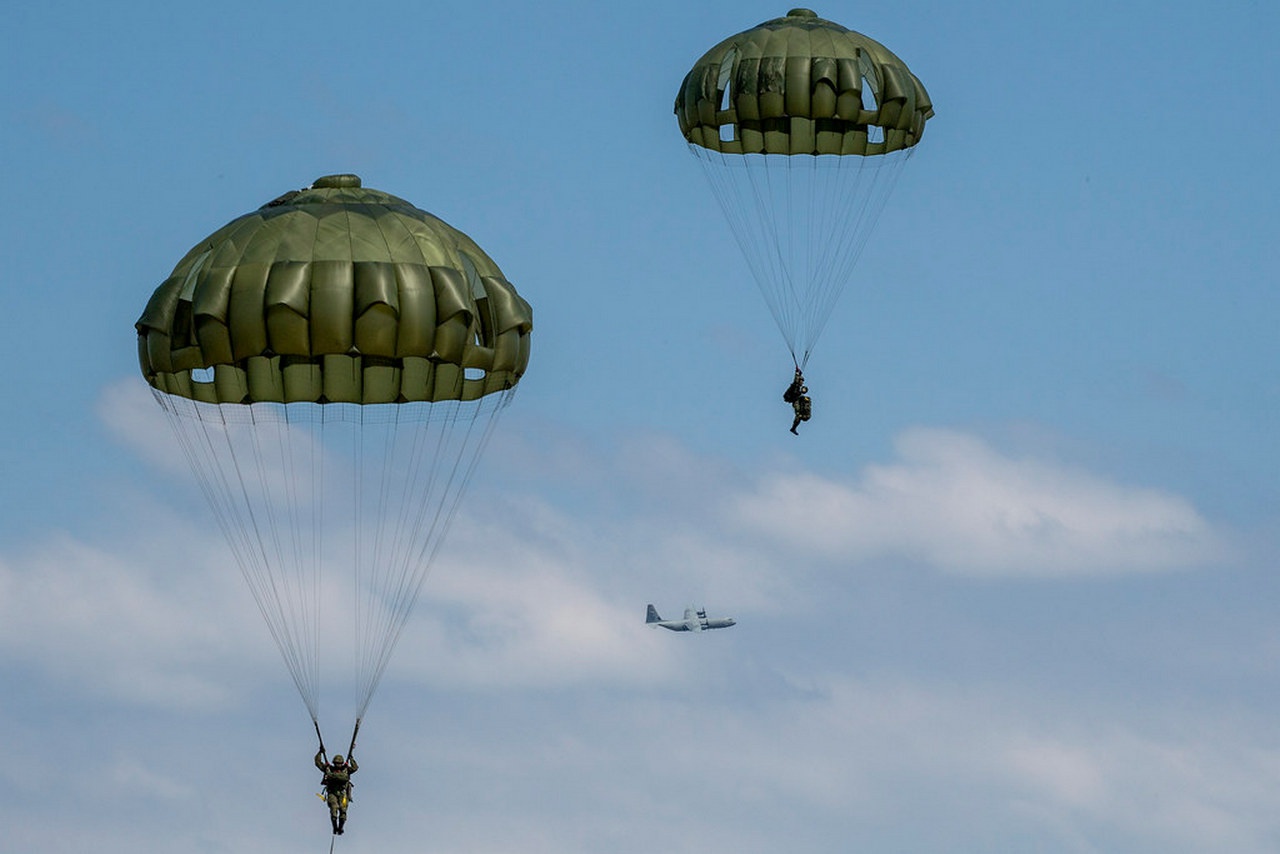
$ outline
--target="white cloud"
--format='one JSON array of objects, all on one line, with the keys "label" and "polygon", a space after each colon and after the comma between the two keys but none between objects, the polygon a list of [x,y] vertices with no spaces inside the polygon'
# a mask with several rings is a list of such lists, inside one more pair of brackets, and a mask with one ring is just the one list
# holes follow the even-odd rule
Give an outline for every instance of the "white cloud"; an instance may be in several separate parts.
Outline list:
[{"label": "white cloud", "polygon": [[1041,738],[1016,741],[1005,748],[1006,760],[1011,771],[1032,786],[1039,789],[1058,802],[1075,809],[1094,809],[1104,802],[1106,775],[1102,762],[1090,751],[1081,747]]},{"label": "white cloud", "polygon": [[1169,711],[1092,702],[1068,706],[1014,687],[949,687],[936,683],[856,679],[844,674],[820,681],[818,689],[755,711],[708,708],[691,730],[665,746],[672,754],[695,743],[699,760],[693,785],[712,785],[720,775],[738,779],[761,807],[792,808],[827,818],[842,814],[883,834],[899,821],[917,820],[921,815],[980,839],[983,824],[1000,821],[1042,840],[1050,851],[1075,838],[1107,837],[1133,840],[1135,850],[1204,851],[1210,850],[1261,851],[1280,829],[1270,805],[1280,793],[1280,757],[1267,736],[1265,718],[1235,719],[1230,712],[1205,708]]},{"label": "white cloud", "polygon": [[747,696],[703,691],[696,672],[686,672],[645,693],[575,692],[542,709],[526,700],[507,711],[486,712],[464,726],[449,723],[446,709],[396,744],[422,761],[422,770],[409,770],[406,785],[414,792],[437,790],[422,806],[440,851],[645,851],[654,832],[676,840],[715,840],[718,847],[739,851],[1023,850],[1030,839],[1038,851],[1120,850],[1134,852],[1266,851],[1280,828],[1272,805],[1280,791],[1280,767],[1266,714],[1244,719],[1210,705],[1166,711],[1119,701],[1065,703],[1022,685],[955,685],[916,677],[858,678],[843,672],[811,679],[808,689]]},{"label": "white cloud", "polygon": [[1219,536],[1187,500],[1170,493],[1118,484],[1100,476],[1037,459],[1020,459],[1003,455],[977,438],[946,430],[914,429],[901,434],[896,443],[898,461],[868,467],[856,481],[848,484],[813,473],[778,473],[763,477],[754,490],[730,503],[730,518],[741,527],[763,532],[793,548],[835,560],[855,563],[880,558],[905,558],[944,570],[974,575],[1009,576],[1085,575],[1150,571],[1196,566],[1224,556]]},{"label": "white cloud", "polygon": [[149,797],[164,801],[178,801],[193,795],[195,781],[182,781],[147,767],[135,759],[129,758],[122,758],[117,760],[111,768],[102,775],[118,791],[129,792],[132,797]]},{"label": "white cloud", "polygon": [[[917,429],[900,436],[897,461],[869,467],[851,485],[814,473],[771,473],[752,478],[718,460],[699,459],[668,436],[631,436],[612,455],[587,449],[575,454],[563,436],[545,444],[516,435],[495,450],[503,464],[487,468],[466,500],[391,663],[388,678],[477,687],[585,684],[649,685],[681,666],[682,652],[643,627],[643,604],[653,600],[661,610],[700,604],[733,609],[735,616],[784,612],[802,604],[792,565],[797,551],[845,566],[891,557],[918,561],[948,571],[994,575],[1063,575],[1163,569],[1204,560],[1218,548],[1211,527],[1179,496],[1125,486],[1048,462],[1004,456],[977,439],[953,432]],[[108,388],[100,408],[104,420],[138,449],[172,462],[168,428],[146,389],[130,381]],[[94,595],[97,604],[127,597],[137,611],[161,611],[153,585],[160,556],[87,556],[88,562],[111,562],[115,573],[96,573],[96,584],[113,577],[123,589]],[[226,561],[224,546],[207,531],[202,546],[211,562]],[[228,606],[243,619],[255,619],[242,592]],[[110,619],[100,613],[76,625],[98,625]],[[513,490],[503,471],[525,481]],[[67,568],[76,561],[44,560]]]},{"label": "white cloud", "polygon": [[[1042,460],[1013,459],[970,437],[936,430],[905,433],[897,461],[869,468],[850,484],[814,474],[750,476],[692,456],[669,439],[634,437],[619,455],[597,454],[563,480],[553,463],[515,487],[501,468],[488,470],[465,506],[388,670],[388,685],[362,735],[363,777],[351,831],[381,849],[415,844],[428,827],[436,851],[645,851],[656,837],[711,841],[734,850],[986,850],[996,841],[1035,839],[1045,851],[1091,851],[1104,839],[1127,851],[1261,851],[1279,832],[1273,806],[1280,794],[1280,765],[1265,719],[1234,720],[1208,697],[1196,708],[1154,712],[1125,697],[1045,697],[1047,678],[1025,681],[999,661],[972,665],[978,675],[958,686],[912,658],[851,653],[861,635],[838,619],[801,627],[788,612],[803,589],[787,559],[798,548],[831,563],[902,557],[965,571],[1104,572],[1181,534],[1191,554],[1215,543],[1210,525],[1179,497],[1121,485]],[[86,709],[101,695],[147,705],[153,722],[169,709],[169,746],[150,731],[112,733],[121,742],[82,775],[132,789],[145,809],[171,820],[176,838],[194,848],[216,828],[245,836],[244,850],[304,850],[325,825],[311,789],[309,724],[288,701],[287,677],[225,548],[203,519],[123,507],[110,541],[63,535],[0,559],[0,648],[5,658],[72,686],[59,700]],[[204,813],[206,793],[186,775],[206,745],[186,746],[182,734],[217,728],[199,709],[248,731],[228,777],[250,795],[234,817]],[[653,631],[642,625],[645,599],[679,608],[694,596],[733,604],[740,627],[700,638]],[[35,756],[75,754],[38,726],[26,721],[15,729],[46,742]],[[70,772],[47,765],[42,790],[61,791]],[[48,822],[30,823],[14,838],[48,841]],[[86,820],[117,827],[95,804]],[[126,390],[114,417],[131,424]],[[277,763],[286,769],[268,781],[253,775]],[[1179,565],[1166,553],[1146,569]],[[245,682],[279,689],[251,696]],[[112,833],[117,851],[135,843]]]},{"label": "white cloud", "polygon": [[[140,493],[116,512],[109,538],[90,541],[64,533],[34,544],[21,554],[0,557],[0,647],[10,659],[37,665],[77,689],[106,694],[127,703],[187,705],[206,708],[230,702],[235,691],[264,678],[283,683],[288,678],[228,548],[203,506],[190,503],[189,473],[161,412],[144,386],[127,380],[107,388],[99,404],[100,418],[119,437],[174,478],[168,483],[136,481]],[[643,550],[629,555],[613,545],[617,538],[663,550],[661,538],[650,538],[644,520],[583,520],[535,495],[520,495],[502,510],[461,514],[391,662],[389,678],[470,687],[560,685],[588,682],[650,683],[673,666],[672,650],[646,629],[633,582],[611,588],[602,577],[624,578],[652,560]],[[322,692],[342,699],[350,670],[347,660],[354,633],[341,629],[321,632]],[[327,573],[320,594],[323,625],[345,622],[350,616],[334,604],[349,600],[345,579]],[[163,489],[184,489],[177,503]]]},{"label": "white cloud", "polygon": [[[244,609],[249,602],[237,587],[241,580],[233,573],[211,572],[219,544],[155,531],[144,547],[114,550],[60,535],[15,558],[0,559],[0,647],[8,660],[37,665],[49,674],[84,691],[108,695],[123,703],[208,708],[229,702],[230,693],[217,674],[232,659],[244,672],[262,664],[263,657],[255,654],[248,614]],[[169,541],[168,559],[157,559],[165,550],[160,541]]]},{"label": "white cloud", "polygon": [[[1106,711],[1107,726],[1085,730],[1078,710],[1067,717],[1067,726],[1019,721],[1019,735],[1004,739],[993,756],[993,771],[1005,774],[1022,801],[1037,804],[1037,813],[1081,826],[1119,831],[1138,839],[1165,840],[1172,850],[1205,851],[1211,850],[1264,851],[1279,831],[1272,807],[1280,788],[1280,753],[1260,737],[1259,721],[1232,720],[1226,713],[1161,714],[1148,712],[1147,721],[1118,719],[1114,710]],[[1153,733],[1152,721],[1163,726]]]},{"label": "white cloud", "polygon": [[580,683],[650,683],[672,667],[671,648],[658,643],[643,623],[643,604],[601,580],[613,572],[625,571],[600,553],[602,532],[566,516],[531,496],[525,496],[519,508],[511,507],[497,518],[461,519],[450,533],[449,545],[425,585],[421,604],[402,644],[405,657],[431,679],[476,686],[557,685]]},{"label": "white cloud", "polygon": [[118,381],[106,387],[98,399],[97,416],[112,434],[143,460],[171,474],[190,477],[190,469],[163,411],[153,398],[152,390],[143,380],[135,377]]},{"label": "white cloud", "polygon": [[[887,558],[910,559],[948,571],[994,575],[1064,575],[1164,569],[1206,560],[1219,548],[1211,526],[1178,496],[1122,485],[1042,460],[1010,458],[971,436],[921,428],[901,435],[896,461],[869,467],[851,484],[814,473],[771,473],[753,479],[717,460],[701,461],[668,437],[631,436],[616,454],[567,454],[580,463],[564,481],[557,481],[560,464],[537,465],[538,443],[514,439],[530,479],[513,491],[500,470],[488,470],[466,502],[391,662],[388,679],[484,689],[592,684],[655,685],[687,665],[690,649],[643,627],[643,604],[654,600],[661,610],[702,603],[748,619],[792,610],[803,600],[791,560],[797,551],[845,566]],[[109,544],[60,537],[0,561],[0,647],[94,690],[149,703],[227,703],[246,670],[275,681],[288,679],[224,545],[205,518],[183,522],[166,510],[117,519],[124,530]],[[125,381],[106,390],[99,410],[104,420],[142,454],[185,466],[146,387]],[[1070,754],[1049,752],[1041,766],[1058,769],[1067,789],[1090,772]],[[564,441],[546,449],[553,461],[566,459]],[[227,679],[228,655],[237,657],[238,679]]]}]

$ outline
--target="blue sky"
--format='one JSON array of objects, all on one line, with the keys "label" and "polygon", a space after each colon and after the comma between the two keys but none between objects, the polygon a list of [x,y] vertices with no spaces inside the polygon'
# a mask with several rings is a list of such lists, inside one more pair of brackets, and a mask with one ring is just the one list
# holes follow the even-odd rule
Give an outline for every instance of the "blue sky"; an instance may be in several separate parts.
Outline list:
[{"label": "blue sky", "polygon": [[[1280,544],[1277,204],[1277,7],[1270,3],[834,4],[815,11],[888,44],[927,85],[937,111],[808,367],[817,414],[796,439],[780,397],[790,358],[676,126],[671,105],[683,74],[711,44],[787,10],[762,2],[476,3],[7,4],[0,13],[0,139],[7,201],[0,209],[5,417],[0,452],[0,723],[8,736],[0,819],[12,851],[315,851],[328,833],[315,790],[310,724],[217,532],[211,529],[138,373],[133,325],[148,296],[190,246],[232,218],[324,174],[350,171],[467,231],[535,306],[534,356],[367,719],[346,850],[459,852],[754,851],[1262,852],[1280,848],[1280,763],[1276,552]],[[659,635],[641,625],[648,601],[675,613],[691,602],[739,619],[735,629],[703,636]]]}]

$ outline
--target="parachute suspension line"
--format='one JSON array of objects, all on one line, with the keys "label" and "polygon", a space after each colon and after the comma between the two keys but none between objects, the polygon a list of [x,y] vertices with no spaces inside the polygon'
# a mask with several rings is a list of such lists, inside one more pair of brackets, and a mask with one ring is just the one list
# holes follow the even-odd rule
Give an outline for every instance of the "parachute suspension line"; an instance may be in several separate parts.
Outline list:
[{"label": "parachute suspension line", "polygon": [[840,191],[846,188],[839,175],[848,167],[847,161],[861,158],[813,155],[788,158],[791,204],[806,207],[803,215],[793,212],[793,218],[802,219],[807,241],[802,253],[795,248],[792,263],[803,270],[803,275],[808,292],[801,300],[801,317],[797,324],[797,336],[801,343],[806,364],[825,318],[829,316],[847,278],[834,264],[839,255],[839,246],[849,229],[848,220],[841,215],[842,202],[853,197],[854,193]]},{"label": "parachute suspension line", "polygon": [[[798,323],[803,304],[801,289],[803,282],[797,279],[791,261],[797,224],[794,217],[787,215],[791,206],[789,173],[776,168],[780,155],[761,155],[745,156],[747,184],[738,191],[750,188],[751,198],[749,204],[743,206],[745,216],[754,216],[759,222],[760,241],[747,250],[762,254],[768,258],[768,274],[764,281],[758,281],[777,323],[782,331],[794,360],[796,356]],[[790,158],[781,157],[781,162],[790,167]],[[719,155],[726,163],[735,162]]]},{"label": "parachute suspension line", "polygon": [[[364,661],[369,642],[366,628],[376,606],[373,591],[383,589],[379,583],[366,577],[369,572],[376,575],[381,564],[382,533],[380,519],[382,508],[381,498],[375,512],[366,517],[366,470],[373,465],[372,457],[366,455],[366,446],[371,445],[370,431],[374,431],[376,422],[367,417],[368,411],[363,407],[358,409],[358,427],[353,436],[352,452],[355,462],[352,473],[355,480],[352,493],[355,498],[353,535],[356,541],[352,557],[354,567],[352,597],[357,648],[354,657],[353,684],[355,688],[355,701],[358,706],[362,699],[363,675],[366,671]],[[373,553],[369,561],[365,562],[366,542],[365,519],[378,520],[379,529],[371,535]],[[385,457],[389,451],[384,440],[381,466],[380,491],[384,491],[390,467]],[[366,597],[370,616],[366,618]]]},{"label": "parachute suspension line", "polygon": [[[796,185],[804,186],[803,181],[796,181],[791,174],[796,159],[791,157],[782,158],[780,163],[787,168],[779,169],[779,158],[761,158],[767,190],[766,198],[771,200],[773,205],[769,219],[775,230],[775,249],[786,298],[783,302],[789,315],[788,328],[803,331],[807,292],[813,287],[808,278],[811,272],[806,264],[797,263],[797,259],[808,259],[807,248],[812,242],[810,234],[813,229],[812,197],[796,196]],[[788,343],[793,352],[803,348],[804,338],[797,333]],[[785,236],[778,226],[785,227]]]},{"label": "parachute suspension line", "polygon": [[[366,423],[364,407],[355,408],[357,423],[351,434],[351,453],[353,461],[351,475],[353,479],[351,494],[353,498],[353,548],[351,556],[352,570],[351,609],[357,647],[354,651],[354,662],[353,683],[358,686],[362,671],[361,652],[365,647],[362,631],[365,621],[362,614],[362,591],[366,586],[363,577],[365,569],[362,561],[364,537],[364,513],[365,435]],[[335,619],[339,625],[346,619],[347,614],[336,615]]]},{"label": "parachute suspension line", "polygon": [[793,291],[796,313],[793,329],[797,349],[803,353],[801,367],[807,363],[822,327],[832,312],[852,268],[842,250],[848,236],[856,227],[847,217],[847,207],[857,196],[856,188],[848,186],[847,173],[852,170],[851,161],[861,161],[866,158],[829,155],[798,155],[779,158],[787,185],[785,193],[774,214],[784,216],[803,237],[803,246],[798,240],[781,248],[785,262],[796,281]]},{"label": "parachute suspension line", "polygon": [[[252,457],[257,477],[254,486],[247,486],[234,443],[229,442],[229,458],[233,462],[244,494],[262,496],[262,507],[256,512],[250,507],[250,520],[255,532],[259,530],[258,512],[264,516],[278,571],[271,572],[272,560],[265,554],[260,570],[260,580],[255,588],[270,592],[270,600],[279,616],[279,621],[288,651],[285,655],[288,669],[299,671],[295,681],[306,688],[300,688],[304,701],[313,717],[319,717],[317,652],[314,645],[308,643],[308,622],[305,591],[317,585],[307,585],[296,536],[288,553],[280,537],[282,528],[287,531],[298,527],[292,517],[300,511],[292,500],[296,497],[293,461],[290,451],[293,426],[290,421],[288,407],[282,407],[276,417],[258,418],[270,414],[272,404],[247,406],[251,428],[245,431],[252,440]],[[278,461],[282,471],[273,472],[268,461]],[[216,407],[226,427],[226,407]],[[276,490],[283,490],[285,496],[283,500],[276,495]],[[274,447],[268,444],[274,438]]]},{"label": "parachute suspension line", "polygon": [[[446,506],[447,515],[440,527],[442,531],[448,530],[461,504],[461,500],[472,479],[487,446],[496,428],[499,415],[510,403],[515,391],[514,386],[496,395],[497,399],[484,421],[479,438],[469,452],[459,456],[459,462],[465,467],[457,491],[457,499]],[[423,552],[419,559],[423,579],[429,570],[443,542],[443,537],[437,537],[428,543],[424,543]],[[471,440],[471,432],[481,413],[477,412],[468,428],[467,441]],[[411,610],[422,585],[419,583],[413,592],[413,600],[408,604]],[[430,552],[425,553],[429,544]]]},{"label": "parachute suspension line", "polygon": [[824,195],[823,214],[833,223],[842,223],[844,227],[830,229],[830,239],[815,268],[814,281],[822,284],[823,292],[813,300],[814,311],[808,323],[810,341],[816,341],[822,332],[840,295],[853,277],[853,273],[906,164],[916,149],[908,148],[882,155],[859,157],[832,157],[834,174],[830,180],[817,180],[814,188]]},{"label": "parachute suspension line", "polygon": [[354,726],[347,753],[349,759],[354,752],[357,738],[361,723],[361,718],[357,717]]},{"label": "parachute suspension line", "polygon": [[[407,489],[419,470],[416,460],[402,457],[397,446],[401,436],[398,426],[401,407],[396,407],[390,420],[372,417],[374,410],[361,407],[358,445],[360,478],[373,473],[374,457],[379,458],[376,505],[368,517],[376,528],[371,537],[371,552],[362,547],[356,550],[356,640],[355,703],[361,710],[357,716],[357,722],[368,702],[368,675],[370,671],[370,654],[381,631],[378,618],[382,597],[386,594],[394,560],[388,561],[383,545],[388,545],[393,552],[397,550],[396,542],[389,542],[386,530],[387,513],[396,479]],[[362,481],[355,492],[360,507],[357,517],[357,536],[364,538],[364,506],[369,485]]]},{"label": "parachute suspension line", "polygon": [[688,147],[699,163],[797,366],[803,369],[847,284],[912,148],[881,155],[838,155],[722,154],[692,144]]},{"label": "parachute suspension line", "polygon": [[[318,719],[318,674],[314,660],[309,655],[305,635],[305,614],[300,612],[300,601],[290,585],[286,567],[297,562],[287,562],[280,538],[281,522],[272,506],[280,502],[272,497],[273,481],[289,485],[287,458],[282,464],[283,472],[271,472],[268,462],[270,451],[262,431],[257,429],[260,411],[251,406],[247,408],[247,423],[226,418],[231,410],[221,406],[212,408],[218,415],[227,452],[218,454],[215,458],[229,461],[235,473],[240,496],[262,496],[260,506],[256,507],[246,498],[244,520],[239,524],[242,530],[252,530],[260,545],[257,551],[262,561],[247,564],[253,573],[250,587],[262,609],[293,678],[309,712]],[[279,421],[268,419],[277,442],[283,447],[287,426],[282,428]],[[253,440],[249,445],[235,441],[237,431]],[[247,484],[256,472],[256,488]],[[275,563],[266,549],[269,543],[275,555]],[[281,572],[272,572],[273,565],[282,567]]]},{"label": "parachute suspension line", "polygon": [[[380,524],[378,545],[387,547],[375,555],[374,568],[382,573],[375,587],[382,595],[381,600],[369,599],[370,615],[380,617],[363,649],[362,688],[358,703],[362,717],[379,678],[379,661],[391,635],[392,626],[406,587],[413,585],[413,543],[435,535],[422,521],[430,508],[446,500],[435,492],[436,478],[449,449],[450,426],[461,404],[453,401],[434,404],[434,409],[444,413],[445,421],[432,427],[435,413],[419,411],[422,405],[398,407],[384,444],[388,457],[376,516]],[[396,479],[388,476],[396,460],[413,476]]]},{"label": "parachute suspension line", "polygon": [[[382,598],[369,600],[370,614],[375,617],[369,637],[362,647],[363,659],[361,671],[363,677],[357,717],[362,718],[384,671],[399,634],[397,628],[407,617],[414,586],[426,571],[414,564],[413,546],[415,542],[428,543],[438,535],[435,524],[427,525],[426,516],[434,506],[437,517],[441,507],[449,500],[448,485],[438,492],[436,485],[443,465],[440,460],[448,460],[451,451],[455,459],[465,451],[465,442],[455,451],[447,440],[451,436],[457,438],[455,425],[462,410],[462,402],[450,401],[435,404],[443,413],[442,424],[433,424],[433,412],[429,412],[425,421],[412,427],[408,453],[408,468],[415,476],[402,479],[403,497],[395,535],[387,538],[393,543],[393,557],[385,563],[377,588]],[[402,438],[398,430],[395,439]]]},{"label": "parachute suspension line", "polygon": [[[320,650],[345,652],[354,660],[357,721],[363,719],[477,467],[481,455],[515,389],[471,400],[378,405],[291,403],[221,404],[198,402],[156,391],[211,511],[319,734]],[[327,564],[349,560],[355,564],[355,601],[347,591],[326,590],[321,581]],[[331,629],[320,626],[322,606]]]},{"label": "parachute suspension line", "polygon": [[[431,431],[429,424],[420,426],[410,424],[407,429],[397,429],[396,440],[402,444],[407,441],[408,448],[400,450],[409,458],[411,470],[427,475],[425,479],[418,477],[403,483],[400,495],[394,497],[399,511],[394,515],[387,513],[382,516],[384,524],[391,525],[394,519],[393,533],[387,538],[394,548],[387,566],[400,568],[399,576],[400,582],[394,588],[398,597],[411,561],[414,532],[423,530],[423,518],[431,503],[428,497],[434,493],[434,482],[439,469],[439,461],[444,452],[447,426],[437,427],[434,447],[430,441]],[[449,416],[455,416],[461,403],[455,401],[445,405]],[[428,449],[433,447],[430,462],[426,464]],[[415,495],[414,486],[420,486],[422,495]],[[390,592],[393,588],[389,584],[385,589]],[[388,489],[387,500],[392,498]],[[398,421],[402,411],[397,411]]]},{"label": "parachute suspension line", "polygon": [[[375,588],[383,593],[383,601],[370,600],[371,613],[382,617],[365,645],[362,671],[365,681],[360,698],[362,716],[380,675],[380,662],[385,646],[390,640],[396,614],[408,588],[413,585],[413,543],[430,538],[435,534],[424,522],[425,515],[433,505],[438,505],[448,499],[436,496],[435,481],[441,467],[440,460],[447,455],[450,426],[460,409],[460,401],[435,404],[445,415],[445,421],[436,427],[432,444],[432,418],[423,422],[411,416],[418,414],[405,407],[397,408],[393,433],[386,444],[386,451],[405,461],[404,469],[415,474],[396,483],[388,477],[380,493],[380,506],[378,515],[381,525],[378,542],[387,544],[389,555],[375,558],[375,567],[382,567],[382,578]],[[398,512],[387,512],[394,505]]]},{"label": "parachute suspension line", "polygon": [[796,268],[795,258],[804,256],[795,246],[797,230],[804,232],[808,223],[796,223],[797,194],[792,185],[798,183],[789,176],[791,158],[785,155],[727,155],[690,144],[689,149],[699,162],[762,295],[797,365],[804,366],[802,320],[808,286],[802,277],[806,270]]},{"label": "parachute suspension line", "polygon": [[317,690],[319,683],[319,649],[321,610],[321,597],[323,586],[325,512],[327,504],[324,500],[326,485],[325,420],[321,418],[319,424],[319,442],[306,442],[308,469],[314,476],[310,498],[312,563],[313,567],[311,594],[311,612],[314,616],[310,638]]},{"label": "parachute suspension line", "polygon": [[245,488],[246,474],[242,465],[245,448],[237,448],[235,440],[246,423],[227,418],[221,406],[168,395],[153,388],[153,395],[165,413],[222,533],[263,617],[298,691],[313,719],[318,718],[315,686],[318,680],[313,661],[309,669],[302,653],[304,646],[289,620],[290,612],[271,576],[267,540]]},{"label": "parachute suspension line", "polygon": [[[807,205],[804,217],[807,242],[803,255],[795,262],[804,267],[804,276],[811,295],[804,300],[804,313],[798,326],[805,345],[805,362],[817,336],[812,331],[822,317],[827,316],[839,292],[840,281],[832,282],[826,261],[832,251],[836,220],[833,199],[833,188],[839,181],[824,181],[825,172],[829,171],[819,155],[803,156],[801,166],[807,173],[800,176],[789,176],[794,194],[797,188],[808,188],[808,193],[801,190],[796,201]],[[789,158],[792,169],[796,169],[796,158]],[[840,172],[840,163],[835,170]]]},{"label": "parachute suspension line", "polygon": [[766,199],[749,171],[753,160],[764,160],[762,155],[735,156],[722,154],[691,144],[687,147],[698,163],[719,206],[729,225],[730,232],[739,248],[774,320],[795,357],[795,349],[788,331],[791,324],[784,315],[785,308],[775,294],[774,283],[781,280],[783,266],[777,253],[765,251],[763,247],[775,247],[777,243],[770,218],[761,213],[767,208]]},{"label": "parachute suspension line", "polygon": [[[303,661],[312,699],[309,710],[313,709],[318,720],[319,702],[319,630],[322,541],[323,524],[317,524],[317,515],[322,509],[318,497],[323,494],[323,458],[315,455],[315,443],[294,441],[295,436],[304,429],[304,425],[295,424],[288,406],[280,408],[284,423],[274,422],[280,428],[271,430],[277,443],[275,449],[268,452],[271,457],[260,457],[260,467],[264,481],[270,476],[268,459],[281,459],[284,470],[281,478],[286,497],[283,506],[289,518],[285,523],[287,532],[290,536],[292,561],[283,553],[279,553],[279,562],[286,587],[291,573],[293,582],[286,599],[294,608],[293,617],[297,626],[297,656]],[[303,495],[299,483],[307,476],[303,473],[318,470],[319,484],[310,495]],[[312,518],[311,537],[307,538],[301,516],[309,512]],[[299,444],[309,455],[303,460],[297,460]],[[254,429],[254,437],[260,436],[261,430]]]},{"label": "parachute suspension line", "polygon": [[[805,258],[810,260],[822,257],[826,247],[820,237],[820,230],[815,224],[829,222],[832,215],[829,202],[831,193],[827,192],[817,192],[808,194],[804,219],[803,235],[806,239]],[[801,167],[809,172],[803,182],[815,188],[821,187],[818,156],[804,156]],[[804,274],[810,279],[809,287],[820,287],[821,279],[821,266],[810,263]],[[798,366],[802,371],[806,367],[813,343],[813,339],[809,339],[803,347],[802,364]],[[812,328],[814,308],[810,302],[809,311],[803,323],[805,328]],[[794,158],[790,158],[788,165],[796,169]],[[798,297],[797,301],[804,304]]]},{"label": "parachute suspension line", "polygon": [[[400,488],[399,513],[405,513],[408,490],[421,470],[417,454],[405,453],[402,444],[404,434],[399,428],[401,407],[395,407],[392,419],[373,417],[374,410],[365,407],[360,410],[360,478],[373,474],[374,459],[379,460],[380,476],[376,477],[377,487],[376,504],[367,518],[377,527],[370,537],[372,550],[358,549],[356,559],[356,639],[355,702],[358,707],[367,707],[372,655],[385,631],[380,616],[392,587],[391,580],[398,562],[395,556],[402,549],[397,541],[404,526],[399,527],[394,535],[387,533],[388,510],[397,484]],[[362,482],[356,491],[357,502],[361,507],[358,518],[359,536],[363,537],[364,505],[376,497],[368,495],[372,485]]]},{"label": "parachute suspension line", "polygon": [[787,217],[804,237],[804,247],[792,243],[787,250],[785,263],[801,281],[800,289],[793,291],[798,317],[794,324],[796,345],[802,353],[798,366],[803,372],[812,353],[822,321],[829,315],[845,278],[833,274],[829,261],[833,252],[833,237],[840,232],[845,220],[839,215],[840,201],[849,197],[839,179],[831,180],[832,160],[837,174],[848,158],[818,155],[798,155],[785,158],[787,187],[785,204],[778,214]]},{"label": "parachute suspension line", "polygon": [[[399,503],[407,511],[398,522],[406,534],[389,537],[399,548],[391,564],[395,572],[384,587],[380,627],[369,649],[368,666],[364,670],[367,682],[356,718],[362,719],[388,665],[390,659],[462,500],[501,414],[514,395],[514,388],[472,401],[452,401],[437,419],[435,412],[429,412],[428,423],[411,430],[414,464],[427,477],[411,478],[406,485],[406,500]],[[433,421],[435,437],[430,436]]]}]

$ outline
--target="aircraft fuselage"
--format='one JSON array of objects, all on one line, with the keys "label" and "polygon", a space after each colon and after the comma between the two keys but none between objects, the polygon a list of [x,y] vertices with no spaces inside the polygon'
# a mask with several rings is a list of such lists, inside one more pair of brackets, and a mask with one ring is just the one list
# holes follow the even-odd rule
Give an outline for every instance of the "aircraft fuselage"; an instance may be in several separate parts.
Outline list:
[{"label": "aircraft fuselage", "polygon": [[653,626],[659,626],[674,631],[702,631],[730,627],[736,624],[736,620],[732,618],[708,618],[705,609],[697,609],[689,608],[685,610],[684,618],[680,620],[662,620],[651,603],[647,611],[646,624]]}]

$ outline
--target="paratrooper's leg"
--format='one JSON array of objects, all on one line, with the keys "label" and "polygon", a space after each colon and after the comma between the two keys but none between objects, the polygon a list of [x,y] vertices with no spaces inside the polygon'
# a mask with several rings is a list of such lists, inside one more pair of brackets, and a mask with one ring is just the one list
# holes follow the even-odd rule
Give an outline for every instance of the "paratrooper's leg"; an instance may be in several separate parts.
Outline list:
[{"label": "paratrooper's leg", "polygon": [[326,799],[330,812],[332,829],[334,834],[340,834],[340,811],[342,808],[339,795],[329,792]]}]

